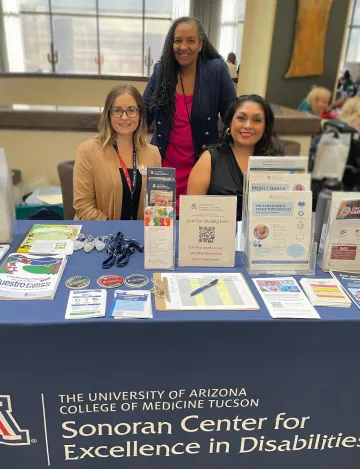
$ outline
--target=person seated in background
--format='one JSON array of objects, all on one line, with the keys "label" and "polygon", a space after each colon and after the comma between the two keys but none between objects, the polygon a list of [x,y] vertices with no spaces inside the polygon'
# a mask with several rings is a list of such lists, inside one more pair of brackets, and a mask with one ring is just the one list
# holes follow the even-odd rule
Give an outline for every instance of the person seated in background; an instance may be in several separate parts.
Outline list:
[{"label": "person seated in background", "polygon": [[230,107],[225,117],[224,122],[226,126],[222,142],[209,146],[207,151],[203,153],[191,172],[188,183],[187,194],[192,195],[237,195],[237,219],[241,221],[242,211],[243,175],[247,172],[249,156],[279,156],[284,154],[280,143],[274,134],[274,114],[268,102],[260,96],[254,94],[239,96]]},{"label": "person seated in background", "polygon": [[349,70],[345,70],[343,74],[341,75],[335,101],[330,105],[331,109],[341,108],[344,104],[348,98],[355,96],[357,88],[353,81]]},{"label": "person seated in background", "polygon": [[350,134],[351,138],[350,143],[350,147],[346,166],[342,182],[346,191],[360,191],[360,97],[356,97],[348,98],[343,107],[340,115],[340,119],[330,121],[324,124],[324,131],[334,129],[343,134]]},{"label": "person seated in background", "polygon": [[235,53],[231,52],[228,55],[226,62],[227,65],[229,69],[230,76],[232,79],[234,83],[238,83],[238,73],[236,69],[236,57]]},{"label": "person seated in background", "polygon": [[143,219],[144,209],[144,191],[146,187],[146,170],[148,166],[155,167],[161,166],[161,158],[158,148],[145,142],[147,130],[145,122],[145,107],[141,96],[137,89],[130,85],[115,87],[108,93],[100,119],[98,136],[81,144],[77,153],[74,169],[74,206],[76,213],[75,218],[85,220],[96,220]]},{"label": "person seated in background", "polygon": [[189,175],[200,154],[206,146],[218,140],[218,115],[224,116],[227,109],[236,97],[234,85],[230,77],[228,69],[224,61],[208,39],[200,22],[195,18],[183,17],[176,20],[170,28],[164,46],[160,62],[155,65],[153,74],[150,78],[144,93],[144,100],[147,112],[147,123],[149,127],[154,120],[156,126],[153,134],[152,143],[158,146],[163,159],[162,163],[163,167],[171,167],[176,169],[176,206],[178,215],[178,202],[180,194],[185,194]]},{"label": "person seated in background", "polygon": [[305,99],[303,100],[298,108],[298,110],[308,114],[316,115],[320,117],[327,113],[329,107],[329,103],[331,98],[331,92],[327,89],[323,87],[314,87],[309,93]]}]

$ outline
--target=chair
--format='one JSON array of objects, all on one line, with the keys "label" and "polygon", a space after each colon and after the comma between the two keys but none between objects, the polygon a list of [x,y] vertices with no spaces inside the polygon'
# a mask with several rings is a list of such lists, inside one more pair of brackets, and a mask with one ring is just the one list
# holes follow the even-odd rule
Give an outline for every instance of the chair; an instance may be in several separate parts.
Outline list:
[{"label": "chair", "polygon": [[287,156],[300,156],[300,150],[301,146],[299,142],[289,140],[279,139],[283,147],[284,153]]},{"label": "chair", "polygon": [[73,205],[73,181],[74,159],[69,161],[59,163],[57,167],[61,187],[62,191],[64,212],[64,220],[70,220],[74,219],[75,211]]}]

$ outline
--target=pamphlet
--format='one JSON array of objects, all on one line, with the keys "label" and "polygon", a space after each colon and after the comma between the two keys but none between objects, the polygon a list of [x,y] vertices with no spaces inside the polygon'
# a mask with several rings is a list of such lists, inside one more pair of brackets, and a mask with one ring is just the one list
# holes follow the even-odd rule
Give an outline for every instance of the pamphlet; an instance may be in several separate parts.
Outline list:
[{"label": "pamphlet", "polygon": [[97,289],[93,290],[70,290],[65,317],[65,319],[83,319],[99,317],[105,317],[107,292],[106,289]]},{"label": "pamphlet", "polygon": [[[16,252],[21,253],[26,253],[30,251],[36,241],[58,241],[75,240],[77,236],[80,232],[82,225],[56,225],[34,224]],[[66,254],[66,246],[64,246],[64,254]],[[41,246],[40,253],[44,253]],[[52,244],[48,247],[51,249]]]},{"label": "pamphlet", "polygon": [[249,192],[249,211],[247,232],[248,244],[248,263],[251,270],[267,272],[279,270],[286,271],[308,271],[310,267],[310,248],[312,241],[312,193],[308,191],[279,192],[274,191]]},{"label": "pamphlet", "polygon": [[151,292],[147,290],[130,290],[132,291],[115,290],[114,294],[114,298],[110,314],[113,318],[140,318],[140,319],[153,317],[152,313],[151,298]]},{"label": "pamphlet", "polygon": [[153,179],[170,180],[175,180],[175,168],[154,167],[148,167],[147,170],[147,177],[148,181]]},{"label": "pamphlet", "polygon": [[148,195],[148,205],[152,205],[165,207],[174,204],[176,199],[176,180],[159,180],[153,179],[148,181],[147,185]]},{"label": "pamphlet", "polygon": [[[323,238],[324,249],[322,266],[323,270],[332,270],[356,272],[360,272],[360,198],[354,198],[350,200],[342,200],[338,205],[335,201],[335,207],[331,209],[329,229],[325,241]],[[332,219],[334,213],[336,214],[333,220]]]},{"label": "pamphlet", "polygon": [[343,288],[347,293],[360,310],[360,274],[345,272],[334,271],[330,271],[330,273],[333,277],[339,281]]},{"label": "pamphlet", "polygon": [[281,277],[279,278],[270,278],[252,279],[264,302],[271,316],[280,319],[284,318],[309,319],[320,319],[319,315],[307,298],[294,278],[290,277]]},{"label": "pamphlet", "polygon": [[308,170],[308,157],[294,156],[285,156],[281,157],[267,156],[252,156],[249,158],[248,169],[250,172],[257,171],[294,173],[306,173]]},{"label": "pamphlet", "polygon": [[233,267],[235,263],[236,212],[237,206],[237,196],[199,196],[181,195],[180,200],[179,235],[179,266],[218,267]]},{"label": "pamphlet", "polygon": [[252,191],[311,191],[311,175],[307,173],[305,174],[295,174],[271,172],[249,172],[249,190]]},{"label": "pamphlet", "polygon": [[351,300],[343,290],[341,284],[336,278],[324,279],[316,279],[302,278],[300,283],[313,306],[343,307],[351,307]]},{"label": "pamphlet", "polygon": [[11,245],[0,245],[0,260],[4,257],[7,251],[9,250],[10,246]]},{"label": "pamphlet", "polygon": [[0,267],[0,299],[12,299],[16,300],[25,299],[53,299],[58,285],[67,262],[67,257],[63,255],[42,256],[17,253],[11,253]]},{"label": "pamphlet", "polygon": [[173,207],[169,206],[160,207],[156,206],[149,206],[145,208],[144,217],[144,267],[147,269],[170,269],[175,267],[174,254],[175,250],[174,241],[174,211]]},{"label": "pamphlet", "polygon": [[[171,292],[171,299],[166,301],[166,309],[171,310],[258,310],[259,306],[242,274],[238,273],[231,274],[217,273],[167,273],[162,275],[162,280],[167,279],[169,291]],[[218,280],[216,284],[191,297],[191,294],[195,290],[208,284],[215,279]]]}]

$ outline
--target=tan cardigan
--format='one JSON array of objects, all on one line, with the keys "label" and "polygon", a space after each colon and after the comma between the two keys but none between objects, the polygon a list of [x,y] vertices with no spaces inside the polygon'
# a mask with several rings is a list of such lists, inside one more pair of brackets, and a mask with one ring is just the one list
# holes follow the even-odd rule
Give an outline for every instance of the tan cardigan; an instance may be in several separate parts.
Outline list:
[{"label": "tan cardigan", "polygon": [[[122,182],[115,150],[112,145],[108,145],[105,149],[102,149],[96,137],[81,144],[77,153],[74,169],[74,207],[76,212],[75,219],[94,220],[119,220],[121,215],[123,189]],[[147,147],[137,153],[137,164],[152,167],[161,167],[161,157],[158,148],[147,143]],[[142,175],[142,184],[137,219],[143,219],[144,213],[144,194],[147,184],[147,177]]]}]

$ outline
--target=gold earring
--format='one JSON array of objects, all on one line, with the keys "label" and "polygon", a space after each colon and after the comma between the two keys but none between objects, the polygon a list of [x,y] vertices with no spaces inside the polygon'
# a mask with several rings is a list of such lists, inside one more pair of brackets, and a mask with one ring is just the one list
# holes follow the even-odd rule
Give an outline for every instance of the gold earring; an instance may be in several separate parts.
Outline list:
[{"label": "gold earring", "polygon": [[226,134],[229,135],[231,134],[231,130],[230,127],[226,129]]}]

